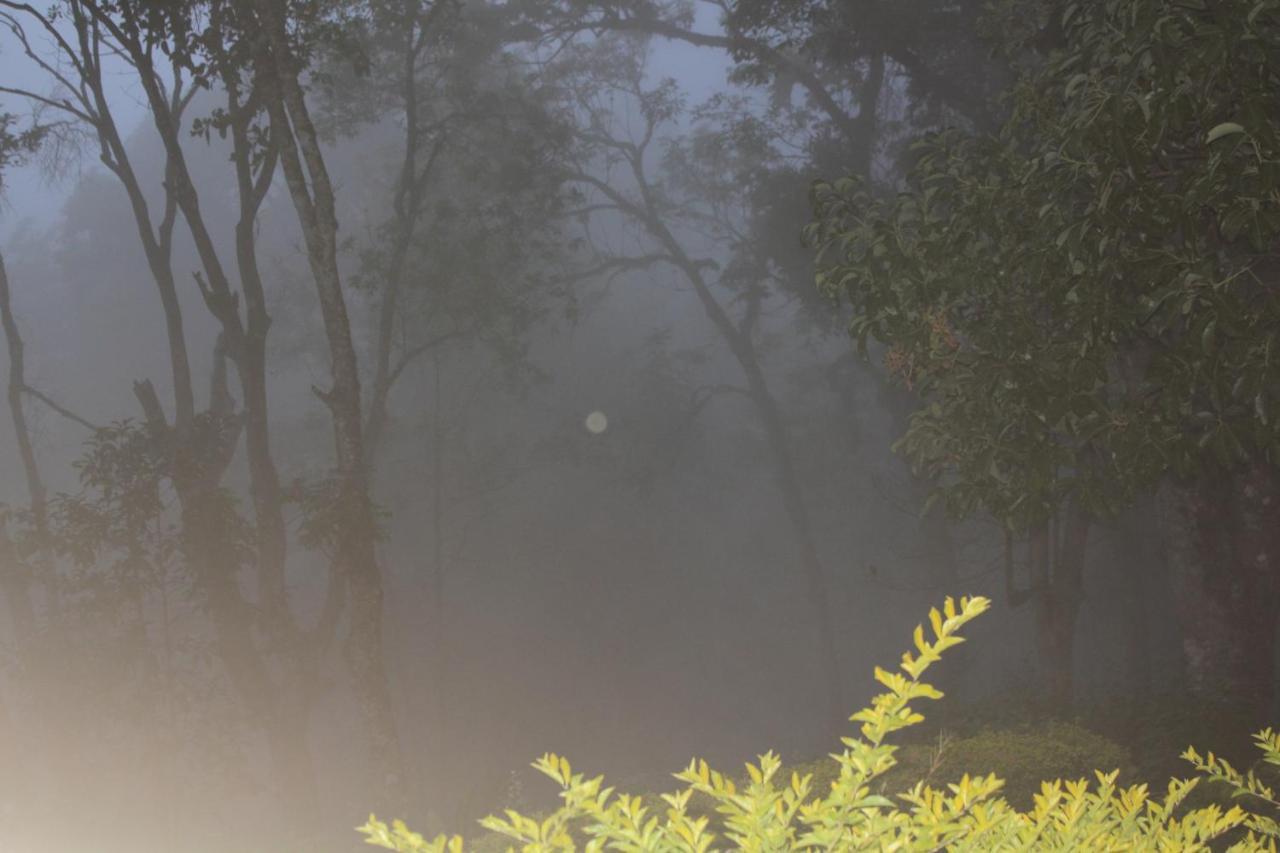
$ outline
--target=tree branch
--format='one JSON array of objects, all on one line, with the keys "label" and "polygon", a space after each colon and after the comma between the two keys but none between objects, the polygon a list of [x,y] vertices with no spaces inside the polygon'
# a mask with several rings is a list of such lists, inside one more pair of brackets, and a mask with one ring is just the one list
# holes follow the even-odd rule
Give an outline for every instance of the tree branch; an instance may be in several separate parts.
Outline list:
[{"label": "tree branch", "polygon": [[84,427],[91,431],[96,432],[102,428],[65,407],[38,390],[28,385],[24,385],[23,392],[31,396],[42,403],[56,413],[65,418]]}]

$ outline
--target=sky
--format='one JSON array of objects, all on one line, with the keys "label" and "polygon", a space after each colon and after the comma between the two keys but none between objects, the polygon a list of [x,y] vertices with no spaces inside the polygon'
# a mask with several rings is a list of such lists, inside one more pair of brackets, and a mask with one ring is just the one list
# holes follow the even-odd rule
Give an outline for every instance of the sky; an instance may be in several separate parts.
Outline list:
[{"label": "sky", "polygon": [[[93,149],[81,151],[78,161],[67,164],[60,175],[54,175],[38,160],[7,172],[0,200],[0,244],[7,242],[24,222],[40,230],[53,222],[80,174],[99,167]],[[655,61],[653,67],[678,80],[685,90],[692,105],[723,89],[730,64],[725,53],[674,42],[661,40],[654,43]],[[0,36],[0,84],[30,90],[40,95],[50,95],[52,91],[46,75],[27,58],[11,34],[5,30]],[[128,69],[121,67],[107,73],[118,82],[109,94],[119,125],[126,129],[136,128],[147,116],[140,91],[129,79]],[[29,104],[21,97],[0,92],[0,111],[25,116],[30,114]],[[713,9],[700,4],[695,26],[699,31],[712,32],[718,30],[718,21]],[[33,37],[33,44],[43,43]]]}]

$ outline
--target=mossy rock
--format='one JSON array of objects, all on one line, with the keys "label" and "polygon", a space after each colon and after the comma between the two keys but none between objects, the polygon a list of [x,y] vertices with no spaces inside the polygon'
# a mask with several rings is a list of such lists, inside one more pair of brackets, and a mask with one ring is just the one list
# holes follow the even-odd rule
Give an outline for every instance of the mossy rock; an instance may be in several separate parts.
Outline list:
[{"label": "mossy rock", "polygon": [[[1005,781],[1003,795],[1015,808],[1026,809],[1045,780],[1086,778],[1092,783],[1095,779],[1094,770],[1121,770],[1120,781],[1134,782],[1130,755],[1122,745],[1077,724],[1057,720],[1007,729],[986,729],[965,737],[947,737],[944,733],[934,745],[916,743],[902,746],[896,754],[898,765],[880,780],[881,793],[891,795],[903,792],[920,780],[935,788],[958,781],[964,774],[975,775],[994,773]],[[814,793],[825,794],[839,769],[833,760],[817,760],[786,769],[814,775]]]},{"label": "mossy rock", "polygon": [[[1120,782],[1132,781],[1132,763],[1129,751],[1119,744],[1078,724],[1058,721],[1051,721],[1037,725],[999,730],[985,730],[968,737],[942,741],[940,756],[936,749],[928,752],[930,764],[923,769],[930,774],[930,783],[937,785],[954,782],[966,773],[973,775],[995,773],[1005,780],[1004,797],[1017,809],[1029,808],[1043,781],[1085,779],[1095,782],[1095,769],[1106,772],[1121,770]],[[909,779],[922,777],[915,773],[899,777],[904,785]]]}]

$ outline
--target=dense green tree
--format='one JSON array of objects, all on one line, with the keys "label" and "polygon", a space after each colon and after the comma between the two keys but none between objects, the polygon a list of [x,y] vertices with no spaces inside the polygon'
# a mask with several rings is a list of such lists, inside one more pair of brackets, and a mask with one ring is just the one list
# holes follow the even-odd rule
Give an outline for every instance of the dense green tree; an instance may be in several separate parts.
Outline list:
[{"label": "dense green tree", "polygon": [[1031,531],[1031,595],[1037,603],[1042,649],[1058,699],[1069,696],[1075,618],[1081,599],[1081,566],[1091,518],[1111,514],[1169,473],[1186,482],[1202,477],[1238,499],[1199,498],[1204,510],[1235,515],[1237,528],[1217,554],[1203,553],[1208,609],[1221,608],[1237,665],[1229,670],[1234,690],[1260,702],[1274,683],[1271,639],[1277,611],[1275,506],[1277,435],[1273,406],[1280,378],[1271,352],[1280,323],[1280,304],[1274,300],[1276,237],[1280,232],[1280,178],[1274,93],[1280,66],[1280,18],[1273,2],[1200,5],[1147,1],[1071,5],[1060,12],[1062,43],[1041,62],[1027,62],[1010,93],[1011,116],[995,135],[949,130],[921,141],[906,192],[884,199],[855,178],[815,187],[816,222],[809,232],[826,260],[818,282],[829,295],[842,294],[853,308],[852,331],[865,353],[871,339],[885,344],[885,370],[920,394],[926,406],[914,415],[900,445],[916,464],[941,475],[938,493],[954,513],[990,512],[1014,531]]}]

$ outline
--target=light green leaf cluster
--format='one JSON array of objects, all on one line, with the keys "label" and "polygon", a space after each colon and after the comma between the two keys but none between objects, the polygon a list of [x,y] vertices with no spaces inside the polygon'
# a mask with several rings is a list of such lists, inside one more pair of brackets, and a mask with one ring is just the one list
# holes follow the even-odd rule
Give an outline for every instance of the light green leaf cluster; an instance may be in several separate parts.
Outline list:
[{"label": "light green leaf cluster", "polygon": [[[1197,780],[1171,782],[1163,797],[1152,797],[1145,785],[1118,788],[1115,773],[1098,772],[1092,786],[1086,780],[1045,782],[1030,809],[1020,813],[999,796],[1003,782],[995,775],[968,777],[938,789],[919,783],[893,801],[876,784],[896,765],[895,746],[886,742],[890,735],[924,720],[912,705],[916,700],[941,698],[942,693],[920,679],[945,651],[964,641],[958,630],[990,607],[989,599],[974,597],[951,600],[929,613],[930,631],[919,625],[914,634],[914,650],[905,653],[896,672],[877,668],[874,677],[886,689],[850,719],[860,724],[859,736],[842,739],[843,750],[832,757],[839,771],[825,793],[814,792],[810,775],[778,779],[782,760],[770,751],[748,766],[743,784],[697,760],[675,776],[685,787],[661,798],[661,812],[643,798],[616,792],[599,777],[588,779],[561,756],[546,754],[533,765],[561,787],[562,806],[549,815],[538,819],[511,811],[484,819],[481,826],[510,840],[509,849],[535,853],[546,851],[677,851],[898,850],[1208,850],[1211,842],[1230,842],[1233,851],[1276,850],[1276,821],[1240,806],[1180,809]],[[440,836],[430,842],[397,821],[391,827],[372,816],[359,830],[369,844],[406,853],[462,853],[463,838]],[[1250,773],[1244,775],[1211,754],[1203,760],[1191,749],[1185,756],[1206,776],[1228,783],[1238,794],[1277,809],[1274,793]],[[1266,762],[1280,765],[1280,736],[1268,730],[1256,736]],[[712,800],[717,818],[692,815],[688,804],[695,793]]]}]

